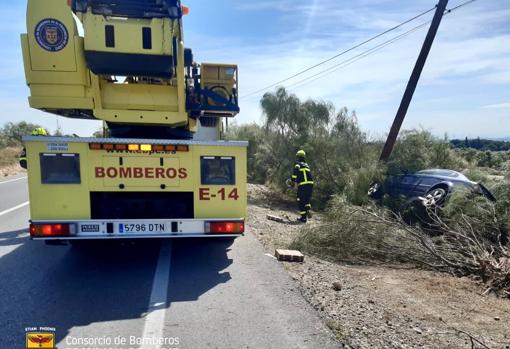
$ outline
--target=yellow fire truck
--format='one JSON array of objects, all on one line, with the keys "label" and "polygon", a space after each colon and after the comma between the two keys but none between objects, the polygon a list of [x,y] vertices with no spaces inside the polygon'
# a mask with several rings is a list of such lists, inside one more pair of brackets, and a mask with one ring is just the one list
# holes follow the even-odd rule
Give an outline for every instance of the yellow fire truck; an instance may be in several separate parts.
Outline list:
[{"label": "yellow fire truck", "polygon": [[[246,142],[221,141],[223,120],[238,115],[237,66],[226,64],[198,64],[193,61],[192,51],[184,46],[182,19],[189,11],[179,0],[27,0],[27,33],[21,35],[26,80],[30,90],[30,107],[69,118],[103,120],[107,134],[104,138],[50,137],[24,137],[27,157],[31,220],[30,233],[33,239],[57,242],[64,240],[191,237],[236,237],[243,234],[246,209]],[[79,34],[78,25],[83,27],[83,35]]]}]

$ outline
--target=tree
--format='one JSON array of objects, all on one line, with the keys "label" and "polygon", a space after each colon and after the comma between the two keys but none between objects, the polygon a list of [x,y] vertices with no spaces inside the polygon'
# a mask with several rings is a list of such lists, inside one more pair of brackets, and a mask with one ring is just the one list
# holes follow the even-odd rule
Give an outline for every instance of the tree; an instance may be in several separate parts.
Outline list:
[{"label": "tree", "polygon": [[227,139],[234,140],[244,140],[249,142],[248,149],[248,155],[247,159],[248,165],[248,180],[253,183],[264,184],[267,180],[267,171],[264,170],[264,166],[261,157],[260,149],[263,147],[265,141],[263,127],[262,127],[254,123],[253,124],[241,125],[234,124],[230,126],[227,135]]},{"label": "tree", "polygon": [[22,121],[17,123],[9,122],[4,125],[0,130],[0,144],[3,146],[18,146],[21,144],[23,136],[30,135],[34,129],[41,127],[40,125],[24,122],[26,121]]},{"label": "tree", "polygon": [[324,207],[333,194],[348,188],[353,197],[366,199],[366,189],[370,175],[360,176],[355,172],[359,170],[368,172],[377,167],[376,153],[368,143],[365,134],[360,130],[355,112],[350,112],[346,107],[336,112],[331,103],[320,100],[311,100],[301,101],[298,97],[281,88],[272,93],[266,93],[260,101],[265,122],[262,126],[252,125],[233,127],[229,133],[230,139],[246,139],[250,140],[248,171],[250,180],[260,183],[265,182],[286,191],[285,180],[290,177],[297,149],[303,148],[308,154],[307,159],[315,176],[314,206]]}]

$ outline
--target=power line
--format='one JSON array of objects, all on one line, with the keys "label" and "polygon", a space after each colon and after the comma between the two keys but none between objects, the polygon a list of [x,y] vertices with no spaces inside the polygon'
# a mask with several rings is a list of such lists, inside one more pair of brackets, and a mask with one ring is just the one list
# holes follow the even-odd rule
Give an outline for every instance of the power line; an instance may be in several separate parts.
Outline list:
[{"label": "power line", "polygon": [[317,67],[333,60],[366,44],[403,26],[435,10],[435,7],[432,8],[421,13],[384,31],[368,39],[337,54],[303,70],[293,75],[253,92],[252,92],[240,98],[245,98],[263,91],[278,85],[289,80],[301,75]]},{"label": "power line", "polygon": [[[357,55],[339,63],[329,67],[313,75],[303,79],[288,86],[287,88],[296,88],[317,80],[327,75],[326,73],[333,72],[352,64],[361,59],[372,54],[393,43],[400,40],[430,23],[432,21],[428,21],[412,28],[404,33],[399,35],[376,46]],[[421,17],[434,10],[434,7],[387,30],[367,40],[314,65],[303,70],[289,77],[241,97],[242,98],[246,98],[271,88],[305,73],[317,67],[335,59],[390,32],[399,28],[404,25]],[[445,15],[451,13],[460,8],[470,4],[478,0],[468,0],[452,8],[445,11]]]},{"label": "power line", "polygon": [[[339,63],[329,67],[317,73],[292,84],[286,87],[288,89],[294,89],[305,85],[311,83],[324,77],[336,71],[352,64],[374,53],[395,42],[400,40],[418,30],[426,26],[432,22],[428,21],[416,26],[405,32],[370,49]],[[444,16],[445,16],[459,9],[478,0],[468,0],[450,9],[446,10]]]},{"label": "power line", "polygon": [[470,4],[478,0],[468,0],[452,8],[447,10],[446,12],[447,14],[452,12],[460,8]]},{"label": "power line", "polygon": [[340,69],[348,66],[378,51],[391,44],[404,38],[418,30],[430,24],[430,21],[427,21],[405,32],[386,41],[359,54],[341,62],[319,72],[318,73],[301,80],[286,87],[288,89],[292,89],[300,87],[313,82],[322,78]]}]

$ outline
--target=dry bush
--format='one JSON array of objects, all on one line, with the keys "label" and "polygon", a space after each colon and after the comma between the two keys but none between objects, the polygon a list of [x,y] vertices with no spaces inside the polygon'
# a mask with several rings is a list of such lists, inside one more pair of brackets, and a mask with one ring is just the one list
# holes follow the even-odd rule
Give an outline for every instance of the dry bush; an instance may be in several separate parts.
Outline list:
[{"label": "dry bush", "polygon": [[420,243],[427,255],[423,263],[437,270],[447,272],[456,276],[468,276],[483,282],[487,287],[487,292],[493,291],[497,294],[510,297],[510,248],[508,244],[508,236],[503,239],[499,220],[495,205],[478,205],[479,215],[475,216],[468,215],[461,211],[457,213],[454,220],[443,217],[441,213],[436,210],[428,210],[430,219],[440,235],[433,236],[426,233],[417,226],[411,226],[407,224],[398,216],[390,218],[371,213],[373,217],[379,219],[389,226],[397,224],[405,231],[407,235]]},{"label": "dry bush", "polygon": [[393,216],[392,212],[386,209],[375,206],[370,206],[366,208],[351,205],[343,197],[335,197],[330,206],[324,223],[314,227],[304,229],[301,235],[292,243],[292,247],[333,261],[374,263],[372,262],[403,262],[414,261],[418,262],[426,257],[422,248],[415,239],[409,239],[406,230],[397,224],[388,225],[385,220],[391,220]]},{"label": "dry bush", "polygon": [[[487,284],[487,292],[492,291],[503,296],[510,297],[510,249],[508,243],[504,244],[501,235],[499,222],[500,218],[496,205],[489,203],[485,205],[475,205],[478,215],[469,215],[460,211],[454,216],[449,216],[440,210],[428,211],[427,232],[418,224],[410,225],[399,215],[390,210],[375,206],[358,207],[347,204],[342,198],[336,198],[324,223],[318,226],[307,229],[292,243],[292,247],[333,261],[375,263],[409,263],[417,267],[436,270],[449,273],[456,276],[468,276]],[[431,227],[435,234],[430,234]]]},{"label": "dry bush", "polygon": [[20,152],[21,154],[21,148],[19,147],[8,147],[0,149],[0,167],[3,167],[13,165],[18,163]]}]

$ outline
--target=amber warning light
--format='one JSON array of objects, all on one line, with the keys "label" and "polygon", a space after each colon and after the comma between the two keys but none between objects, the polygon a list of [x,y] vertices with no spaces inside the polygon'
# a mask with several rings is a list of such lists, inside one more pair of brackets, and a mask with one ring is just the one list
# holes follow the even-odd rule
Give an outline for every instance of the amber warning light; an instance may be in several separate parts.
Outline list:
[{"label": "amber warning light", "polygon": [[189,145],[167,145],[155,144],[157,145],[149,144],[123,144],[101,143],[89,143],[89,149],[92,150],[122,151],[137,152],[188,152],[189,150]]}]

